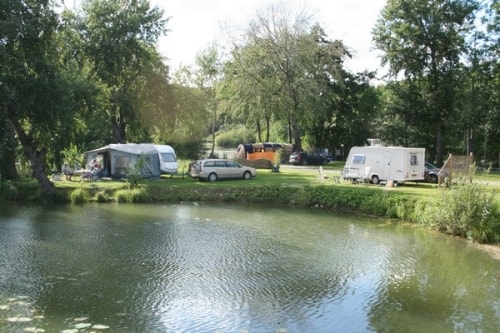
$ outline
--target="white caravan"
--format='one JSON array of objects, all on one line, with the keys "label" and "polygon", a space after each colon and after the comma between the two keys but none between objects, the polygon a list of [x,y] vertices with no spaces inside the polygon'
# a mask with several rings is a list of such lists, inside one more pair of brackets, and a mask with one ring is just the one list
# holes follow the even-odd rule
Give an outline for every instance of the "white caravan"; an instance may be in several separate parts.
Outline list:
[{"label": "white caravan", "polygon": [[155,145],[156,150],[158,151],[160,167],[161,174],[168,174],[173,175],[178,173],[178,167],[175,150],[169,145]]},{"label": "white caravan", "polygon": [[387,147],[379,145],[373,145],[369,146],[364,146],[352,147],[347,158],[343,171],[343,178],[363,182],[367,181],[377,185],[382,181],[391,181],[399,183],[403,183],[406,181],[415,181],[424,180],[425,156],[425,148],[391,147]]}]

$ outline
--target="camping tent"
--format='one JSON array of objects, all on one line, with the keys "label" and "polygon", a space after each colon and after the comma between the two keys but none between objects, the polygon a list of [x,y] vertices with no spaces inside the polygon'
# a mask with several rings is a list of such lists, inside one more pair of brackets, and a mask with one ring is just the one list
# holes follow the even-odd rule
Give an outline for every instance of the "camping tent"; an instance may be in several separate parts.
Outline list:
[{"label": "camping tent", "polygon": [[160,178],[160,166],[158,152],[154,144],[142,144],[129,143],[125,144],[111,144],[85,153],[87,164],[95,158],[103,170],[101,175],[116,178],[121,178],[126,177],[130,169],[134,170],[141,160],[139,173],[145,178]]},{"label": "camping tent", "polygon": [[264,159],[269,161],[274,165],[276,157],[276,152],[283,150],[281,157],[287,161],[289,156],[294,150],[294,146],[291,144],[269,143],[251,143],[247,144],[240,144],[237,148],[235,156],[240,159],[255,160]]}]

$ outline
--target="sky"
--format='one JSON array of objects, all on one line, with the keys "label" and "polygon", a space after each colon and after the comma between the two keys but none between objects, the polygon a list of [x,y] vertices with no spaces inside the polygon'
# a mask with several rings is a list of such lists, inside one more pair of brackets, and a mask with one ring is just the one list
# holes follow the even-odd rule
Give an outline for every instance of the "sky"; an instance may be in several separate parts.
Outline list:
[{"label": "sky", "polygon": [[[159,41],[159,51],[167,60],[168,65],[174,69],[178,68],[183,65],[193,65],[197,54],[204,50],[213,42],[223,42],[225,32],[221,27],[229,25],[234,26],[246,26],[258,10],[263,10],[270,5],[278,2],[271,0],[150,0],[151,5],[160,7],[164,10],[165,16],[170,17],[167,27],[170,31]],[[337,39],[342,41],[353,53],[353,59],[346,61],[346,67],[354,72],[369,70],[376,70],[380,68],[379,52],[374,50],[372,41],[371,32],[382,9],[386,5],[386,0],[296,0],[299,4],[305,6],[332,40]]]}]

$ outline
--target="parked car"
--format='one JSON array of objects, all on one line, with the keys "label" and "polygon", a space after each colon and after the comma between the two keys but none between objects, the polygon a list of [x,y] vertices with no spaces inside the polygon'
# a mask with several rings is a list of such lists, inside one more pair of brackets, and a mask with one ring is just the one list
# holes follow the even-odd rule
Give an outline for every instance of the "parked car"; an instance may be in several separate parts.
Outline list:
[{"label": "parked car", "polygon": [[432,183],[438,183],[440,168],[437,167],[433,164],[429,162],[425,162],[424,173],[424,177],[425,181]]},{"label": "parked car", "polygon": [[335,157],[331,155],[321,154],[320,155],[325,158],[325,163],[329,163],[333,161],[335,161]]},{"label": "parked car", "polygon": [[324,157],[318,154],[311,154],[304,152],[295,152],[291,154],[289,159],[289,163],[295,165],[321,165],[325,164],[326,160]]},{"label": "parked car", "polygon": [[245,166],[233,161],[225,159],[206,159],[204,160],[200,160],[194,163],[190,167],[190,176],[202,180],[208,180],[213,182],[219,179],[243,179],[248,180],[256,176],[256,169],[251,167]]}]

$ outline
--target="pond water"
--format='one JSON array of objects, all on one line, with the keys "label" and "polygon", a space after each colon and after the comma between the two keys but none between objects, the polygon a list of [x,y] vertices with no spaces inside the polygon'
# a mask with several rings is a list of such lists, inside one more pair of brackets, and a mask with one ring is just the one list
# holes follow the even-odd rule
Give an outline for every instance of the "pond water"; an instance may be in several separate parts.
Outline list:
[{"label": "pond water", "polygon": [[37,206],[0,203],[0,332],[378,332],[497,332],[500,325],[500,283],[494,275],[500,270],[500,263],[463,241],[378,219],[340,215],[318,210],[238,205],[197,205],[183,204],[125,205],[121,204]]}]

